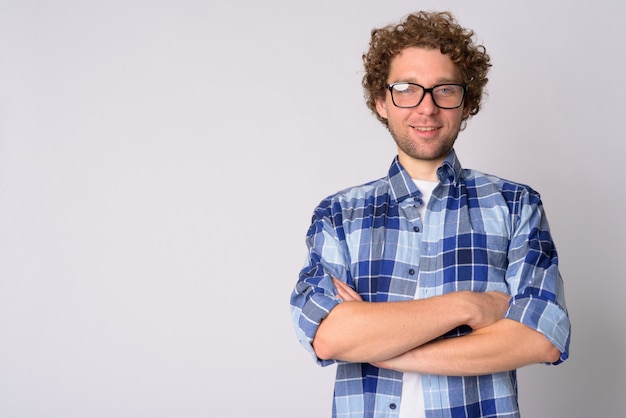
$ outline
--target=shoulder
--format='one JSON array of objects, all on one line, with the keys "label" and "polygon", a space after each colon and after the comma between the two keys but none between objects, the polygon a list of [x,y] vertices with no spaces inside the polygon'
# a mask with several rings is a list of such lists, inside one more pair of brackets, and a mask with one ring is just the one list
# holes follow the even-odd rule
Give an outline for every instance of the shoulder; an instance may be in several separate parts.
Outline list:
[{"label": "shoulder", "polygon": [[326,197],[319,203],[318,208],[334,207],[338,205],[341,207],[354,207],[361,206],[373,200],[378,200],[382,197],[386,199],[389,193],[389,182],[387,177],[385,177],[358,185],[345,188],[338,191]]},{"label": "shoulder", "polygon": [[496,192],[510,199],[516,200],[523,196],[532,196],[540,199],[540,194],[529,185],[504,178],[472,169],[463,169],[461,178],[465,185],[469,187],[488,192]]},{"label": "shoulder", "polygon": [[314,211],[313,218],[319,220],[326,219],[336,226],[344,223],[374,216],[378,213],[384,213],[389,201],[390,189],[388,177],[384,177],[379,179],[358,185],[342,189],[324,198],[316,207]]}]

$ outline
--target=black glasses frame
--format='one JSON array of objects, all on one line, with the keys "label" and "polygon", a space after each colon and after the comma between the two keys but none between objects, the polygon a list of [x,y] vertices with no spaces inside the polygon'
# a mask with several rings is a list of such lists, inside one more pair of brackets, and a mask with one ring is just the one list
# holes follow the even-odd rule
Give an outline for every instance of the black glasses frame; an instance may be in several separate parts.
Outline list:
[{"label": "black glasses frame", "polygon": [[[460,107],[463,103],[465,96],[467,92],[467,87],[465,84],[453,83],[446,83],[438,84],[430,88],[427,88],[419,84],[410,82],[395,82],[397,83],[388,84],[387,87],[391,95],[392,101],[394,105],[399,108],[413,108],[418,106],[423,100],[427,93],[430,93],[432,99],[434,104],[439,108],[444,109],[455,109]],[[396,104],[394,97],[393,91],[394,86],[401,84],[419,86],[423,91],[422,97],[419,99],[418,103],[412,106],[400,106]],[[433,91],[437,88],[445,85],[449,85],[462,87],[462,96],[459,105],[452,107],[448,107],[440,106],[436,101]]]}]

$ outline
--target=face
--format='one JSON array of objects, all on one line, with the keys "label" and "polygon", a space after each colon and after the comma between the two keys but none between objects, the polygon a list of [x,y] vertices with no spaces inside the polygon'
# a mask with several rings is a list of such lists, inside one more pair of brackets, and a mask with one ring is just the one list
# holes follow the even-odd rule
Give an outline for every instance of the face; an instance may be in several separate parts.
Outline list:
[{"label": "face", "polygon": [[[388,90],[385,97],[377,100],[376,107],[379,114],[388,121],[389,130],[397,145],[400,162],[411,173],[411,169],[430,167],[433,172],[438,168],[452,148],[459,132],[463,118],[467,116],[470,109],[463,106],[456,109],[440,109],[433,102],[431,94],[426,94],[420,104],[413,108],[398,108],[392,103],[391,94]],[[403,50],[391,60],[388,84],[404,81],[417,83],[427,88],[444,83],[462,83],[461,76],[458,68],[447,55],[442,54],[439,50],[412,47]]]}]

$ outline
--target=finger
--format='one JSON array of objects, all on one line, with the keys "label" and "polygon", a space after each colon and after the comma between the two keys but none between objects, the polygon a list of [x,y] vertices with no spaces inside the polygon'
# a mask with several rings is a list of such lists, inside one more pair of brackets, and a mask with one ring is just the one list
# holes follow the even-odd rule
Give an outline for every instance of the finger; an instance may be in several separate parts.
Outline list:
[{"label": "finger", "polygon": [[333,277],[333,282],[340,297],[345,300],[345,299],[349,298],[350,295],[347,284],[338,279],[334,278]]},{"label": "finger", "polygon": [[353,289],[345,283],[337,279],[333,278],[333,281],[336,287],[340,297],[341,297],[345,300],[356,301],[362,301],[361,296]]},{"label": "finger", "polygon": [[336,278],[332,278],[333,282],[337,289],[347,290],[349,287],[347,284],[340,280]]},{"label": "finger", "polygon": [[354,295],[350,292],[351,291],[344,286],[346,285],[337,285],[337,292],[339,296],[340,297],[345,301],[350,301],[355,300],[355,299]]}]

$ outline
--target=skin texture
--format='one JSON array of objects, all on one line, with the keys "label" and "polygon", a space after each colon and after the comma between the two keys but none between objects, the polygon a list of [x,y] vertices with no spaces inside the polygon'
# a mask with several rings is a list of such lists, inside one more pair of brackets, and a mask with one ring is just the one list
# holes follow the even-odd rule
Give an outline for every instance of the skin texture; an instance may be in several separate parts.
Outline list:
[{"label": "skin texture", "polygon": [[[468,323],[475,331],[465,336],[426,343],[397,356],[381,361],[373,360],[369,362],[378,367],[401,371],[455,376],[488,374],[510,370],[536,363],[557,361],[561,353],[542,334],[518,322],[502,318],[508,304],[509,296],[495,292],[480,293],[472,292],[457,292],[448,295],[459,295],[463,297],[487,296],[481,299],[476,299],[478,305],[473,307],[480,310],[480,304],[484,302],[483,308],[492,310],[483,310],[487,315],[481,316],[485,321],[494,320],[491,324],[481,328],[480,325]],[[343,300],[368,305],[376,305],[371,303],[363,302],[359,294],[342,282],[335,280],[338,294]],[[435,316],[435,312],[429,312],[430,320],[434,322],[441,321]],[[406,302],[379,303],[379,305],[402,303]],[[413,304],[421,301],[413,301],[406,304]],[[434,303],[447,303],[442,300]]]},{"label": "skin texture", "polygon": [[344,360],[354,362],[374,362],[392,359],[434,339],[452,329],[466,323],[476,329],[484,327],[502,318],[509,304],[509,296],[498,292],[486,292],[482,293],[465,291],[452,293],[431,298],[404,302],[391,302],[375,303],[363,302],[359,294],[343,282],[334,280],[339,295],[344,301],[333,309],[321,323],[313,343],[316,352],[319,358]]},{"label": "skin texture", "polygon": [[[469,108],[462,106],[456,109],[440,109],[434,103],[431,95],[426,94],[419,106],[412,108],[399,108],[393,105],[391,95],[388,91],[385,96],[377,99],[376,106],[379,115],[388,120],[389,130],[398,147],[398,154],[400,162],[414,179],[437,181],[436,171],[453,147],[458,135],[463,118],[469,114]],[[460,71],[448,56],[434,49],[414,48],[406,48],[391,61],[388,84],[402,81],[415,82],[427,87],[444,83],[462,83]]]},{"label": "skin texture", "polygon": [[[540,333],[518,322],[502,318],[508,307],[510,296],[495,292],[476,292],[462,291],[414,301],[373,303],[363,301],[354,290],[339,280],[334,280],[338,295],[345,301],[335,307],[321,323],[313,342],[313,346],[319,358],[371,363],[377,366],[400,371],[447,375],[479,375],[515,369],[529,364],[558,361],[560,351]],[[436,171],[452,148],[458,135],[462,121],[470,111],[465,105],[455,109],[441,109],[435,106],[430,95],[426,95],[417,107],[408,109],[396,108],[388,91],[385,96],[377,99],[376,108],[380,116],[387,119],[390,132],[397,145],[399,160],[413,179],[437,181]],[[388,83],[405,81],[418,83],[426,87],[448,82],[457,83],[462,82],[459,70],[450,58],[437,50],[411,47],[403,50],[391,60]],[[461,325],[468,325],[475,331],[462,337],[440,340],[436,338]]]}]

